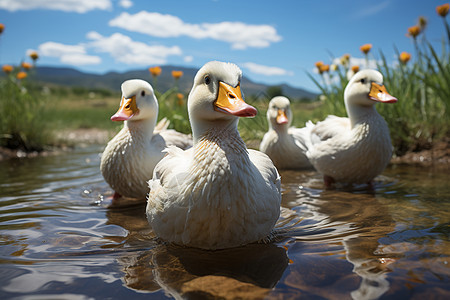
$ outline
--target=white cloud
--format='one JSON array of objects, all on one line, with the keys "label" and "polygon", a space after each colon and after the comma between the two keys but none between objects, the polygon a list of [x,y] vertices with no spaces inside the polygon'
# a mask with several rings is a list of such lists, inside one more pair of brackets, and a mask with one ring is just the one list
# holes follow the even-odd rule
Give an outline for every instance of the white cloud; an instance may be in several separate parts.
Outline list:
[{"label": "white cloud", "polygon": [[134,41],[129,37],[119,33],[116,33],[108,37],[105,37],[96,32],[91,32],[87,34],[87,39],[93,40],[86,45],[93,48],[99,52],[109,53],[116,61],[128,64],[146,65],[157,64],[165,64],[169,55],[182,55],[182,51],[178,46],[168,47],[160,45],[150,45],[140,42]]},{"label": "white cloud", "polygon": [[270,44],[281,40],[281,36],[278,35],[276,29],[269,25],[250,25],[239,22],[231,22],[211,23],[191,24],[187,23],[175,16],[166,14],[166,15],[154,12],[142,11],[133,15],[125,12],[109,22],[109,25],[125,29],[130,31],[142,33],[152,36],[161,37],[172,37],[187,36],[192,38],[201,39],[209,38],[230,43],[233,49],[245,49],[249,47],[262,48],[270,46]]},{"label": "white cloud", "polygon": [[60,43],[52,42],[48,42],[41,44],[38,49],[38,52],[44,56],[59,57],[65,54],[85,54],[86,52],[83,46],[79,45],[65,45]]},{"label": "white cloud", "polygon": [[248,62],[241,65],[246,68],[251,72],[257,74],[265,75],[270,76],[279,76],[286,75],[291,76],[295,74],[291,71],[288,71],[284,69],[278,67],[274,67],[256,64],[251,62]]},{"label": "white cloud", "polygon": [[101,58],[97,56],[94,56],[82,54],[68,54],[60,56],[60,60],[61,62],[66,64],[73,65],[91,65],[100,64],[101,62]]},{"label": "white cloud", "polygon": [[73,65],[88,65],[97,64],[101,63],[101,58],[97,56],[94,56],[86,54],[86,48],[82,45],[65,45],[60,43],[52,42],[47,42],[39,45],[38,50],[39,55],[59,58],[62,63]]},{"label": "white cloud", "polygon": [[92,10],[110,10],[112,6],[111,0],[57,0],[59,1],[51,0],[0,0],[0,9],[4,9],[9,11],[28,10],[40,9],[57,10],[61,11],[70,12],[85,13]]},{"label": "white cloud", "polygon": [[388,1],[382,1],[384,2],[380,2],[375,5],[369,6],[371,5],[364,4],[364,9],[361,10],[355,13],[353,16],[356,19],[361,19],[377,14],[387,8],[390,4],[390,2]]},{"label": "white cloud", "polygon": [[127,9],[127,8],[131,8],[129,7],[133,6],[133,2],[129,0],[120,0],[119,2],[119,6],[120,6]]},{"label": "white cloud", "polygon": [[184,58],[184,62],[189,63],[193,61],[193,56],[185,56]]}]

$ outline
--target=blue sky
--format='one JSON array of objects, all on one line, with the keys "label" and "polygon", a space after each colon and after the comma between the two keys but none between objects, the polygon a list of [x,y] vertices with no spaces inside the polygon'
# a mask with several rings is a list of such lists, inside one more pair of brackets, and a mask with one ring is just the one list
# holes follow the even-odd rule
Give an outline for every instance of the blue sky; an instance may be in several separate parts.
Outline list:
[{"label": "blue sky", "polygon": [[436,13],[436,6],[449,2],[433,0],[381,0],[375,1],[345,0],[341,1],[297,0],[260,1],[210,0],[175,1],[169,0],[0,0],[0,22],[6,26],[0,38],[0,64],[16,64],[28,59],[27,52],[37,50],[40,56],[38,64],[42,66],[69,66],[84,71],[99,73],[144,69],[152,66],[169,64],[198,68],[210,60],[230,61],[240,66],[244,75],[255,81],[273,85],[284,83],[314,91],[319,91],[305,73],[314,73],[314,63],[318,61],[331,62],[332,56],[339,57],[347,53],[351,55],[354,64],[359,64],[363,57],[359,49],[361,45],[371,42],[373,59],[378,59],[380,50],[393,63],[396,59],[394,48],[414,54],[412,39],[406,36],[407,28],[416,24],[420,15],[428,19],[427,38],[439,49],[445,33],[441,18]]}]

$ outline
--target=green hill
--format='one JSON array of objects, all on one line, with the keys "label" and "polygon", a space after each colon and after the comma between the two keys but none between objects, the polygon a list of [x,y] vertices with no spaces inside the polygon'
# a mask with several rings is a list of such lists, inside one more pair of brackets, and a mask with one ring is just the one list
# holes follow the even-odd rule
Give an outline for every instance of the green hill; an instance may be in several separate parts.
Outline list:
[{"label": "green hill", "polygon": [[[153,78],[147,70],[133,70],[122,73],[110,72],[103,74],[95,74],[82,72],[73,68],[51,67],[43,66],[36,69],[36,78],[39,82],[46,83],[51,83],[65,86],[76,87],[83,87],[89,89],[105,89],[113,91],[119,91],[122,82],[129,79],[142,79],[148,81],[154,86]],[[164,92],[173,86],[175,81],[171,74],[173,70],[183,71],[183,75],[179,80],[178,85],[180,90],[185,93],[189,92],[192,86],[192,81],[198,69],[175,66],[162,66],[162,71],[156,82],[156,89],[160,92]],[[284,95],[290,98],[294,101],[300,99],[312,99],[318,95],[303,89],[293,87],[286,84],[279,85]],[[260,95],[266,92],[269,85],[254,82],[246,77],[242,78],[242,89],[246,95]]]}]

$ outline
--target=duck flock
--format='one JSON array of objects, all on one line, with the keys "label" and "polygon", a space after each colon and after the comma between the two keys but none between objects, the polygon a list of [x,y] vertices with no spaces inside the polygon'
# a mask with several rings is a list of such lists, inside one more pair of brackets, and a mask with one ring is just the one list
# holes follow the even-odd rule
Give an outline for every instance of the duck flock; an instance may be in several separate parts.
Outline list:
[{"label": "duck flock", "polygon": [[374,178],[384,170],[391,158],[392,148],[387,124],[375,109],[375,103],[394,103],[398,100],[389,94],[384,87],[382,74],[375,70],[362,70],[353,76],[345,89],[344,98],[348,118],[330,116],[314,125],[309,120],[303,128],[291,128],[292,116],[289,99],[281,96],[273,98],[269,103],[267,114],[269,129],[260,144],[260,151],[247,148],[238,131],[238,122],[240,117],[253,117],[258,113],[255,108],[244,101],[240,86],[242,72],[235,64],[213,61],[204,65],[196,74],[187,103],[192,135],[187,135],[167,128],[168,123],[165,119],[157,124],[158,112],[158,103],[151,85],[145,81],[136,79],[126,81],[121,85],[122,97],[119,110],[110,118],[114,121],[124,121],[124,127],[107,145],[102,155],[100,168],[104,178],[114,191],[112,206],[120,206],[124,203],[147,201],[146,212],[149,224],[155,233],[161,240],[187,246],[208,249],[221,249],[235,247],[267,239],[271,234],[280,215],[281,195],[281,178],[277,169],[314,169],[323,175],[324,185],[364,183],[371,185]]}]

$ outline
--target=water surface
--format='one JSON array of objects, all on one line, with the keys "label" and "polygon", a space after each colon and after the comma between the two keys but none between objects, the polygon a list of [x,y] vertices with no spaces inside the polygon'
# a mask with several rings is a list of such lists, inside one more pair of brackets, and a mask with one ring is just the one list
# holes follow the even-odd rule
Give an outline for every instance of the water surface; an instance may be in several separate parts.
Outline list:
[{"label": "water surface", "polygon": [[281,236],[270,244],[254,244],[229,250],[207,251],[164,244],[156,240],[145,216],[145,205],[124,209],[108,209],[105,204],[112,193],[99,172],[101,147],[90,147],[55,156],[0,161],[0,299],[106,299],[145,298],[164,299],[181,297],[195,299],[218,297],[230,298],[309,299],[450,299],[449,261],[450,249],[450,189],[447,169],[424,168],[412,166],[391,166],[377,179],[373,189],[361,185],[351,189],[344,187],[328,190],[324,189],[320,176],[314,171],[282,171],[283,211],[278,227]]}]

